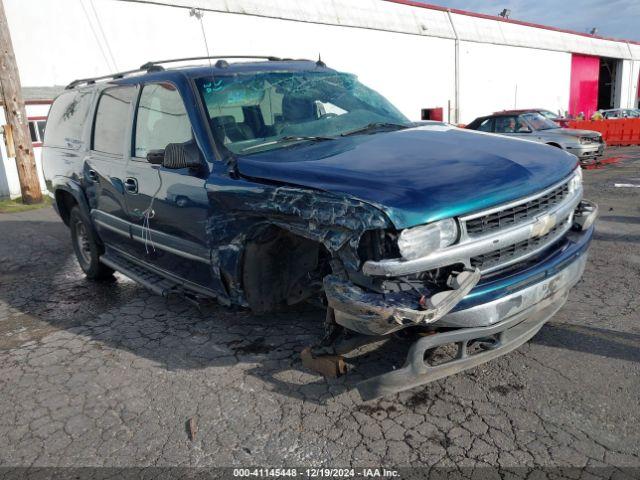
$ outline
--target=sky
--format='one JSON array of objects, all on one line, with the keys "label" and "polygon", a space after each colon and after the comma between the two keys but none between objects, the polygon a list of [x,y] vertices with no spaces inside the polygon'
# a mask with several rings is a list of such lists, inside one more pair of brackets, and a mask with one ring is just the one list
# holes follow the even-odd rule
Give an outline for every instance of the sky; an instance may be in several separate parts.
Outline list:
[{"label": "sky", "polygon": [[598,35],[622,39],[640,41],[640,0],[489,0],[419,0],[425,3],[466,10],[479,13],[497,15],[505,8],[510,9],[512,19],[547,25],[582,32],[587,32],[596,26]]}]

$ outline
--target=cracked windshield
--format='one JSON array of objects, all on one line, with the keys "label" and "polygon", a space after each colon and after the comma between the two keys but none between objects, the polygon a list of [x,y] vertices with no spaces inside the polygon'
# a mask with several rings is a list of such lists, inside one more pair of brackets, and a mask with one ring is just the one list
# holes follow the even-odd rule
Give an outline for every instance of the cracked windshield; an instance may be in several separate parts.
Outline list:
[{"label": "cracked windshield", "polygon": [[355,76],[351,74],[302,71],[298,72],[272,72],[247,75],[210,77],[198,79],[196,83],[207,108],[211,129],[217,142],[235,154],[247,154],[294,145],[303,142],[332,140],[340,136],[406,128],[412,123],[381,95],[360,83]]}]

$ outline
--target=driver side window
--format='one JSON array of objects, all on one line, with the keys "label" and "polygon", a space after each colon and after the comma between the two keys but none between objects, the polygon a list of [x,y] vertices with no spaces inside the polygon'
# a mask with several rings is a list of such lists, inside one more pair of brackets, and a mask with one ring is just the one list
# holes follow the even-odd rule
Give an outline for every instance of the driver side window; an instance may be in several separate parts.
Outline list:
[{"label": "driver side window", "polygon": [[492,132],[493,122],[493,118],[488,118],[484,120],[483,120],[478,127],[477,130],[485,132]]},{"label": "driver side window", "polygon": [[140,158],[145,158],[150,150],[164,149],[170,143],[182,143],[192,139],[192,130],[183,101],[175,86],[168,83],[157,83],[144,86],[137,109],[135,133],[134,156]]}]

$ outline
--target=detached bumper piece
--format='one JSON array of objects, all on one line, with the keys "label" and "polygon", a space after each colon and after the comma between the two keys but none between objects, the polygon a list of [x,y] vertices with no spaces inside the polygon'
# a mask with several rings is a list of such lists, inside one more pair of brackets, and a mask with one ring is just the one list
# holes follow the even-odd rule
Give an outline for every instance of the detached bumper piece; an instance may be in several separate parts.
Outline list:
[{"label": "detached bumper piece", "polygon": [[[557,291],[543,301],[499,323],[487,327],[467,328],[437,334],[422,338],[411,346],[405,365],[401,368],[361,382],[356,386],[363,400],[370,400],[378,397],[395,393],[426,384],[476,366],[512,351],[533,337],[550,317],[554,315],[564,304],[570,289],[564,288]],[[430,366],[424,358],[431,350],[447,344],[456,344],[457,352],[455,358],[439,365]]]},{"label": "detached bumper piece", "polygon": [[472,271],[464,271],[453,277],[450,283],[453,289],[437,293],[426,299],[422,310],[413,307],[419,307],[415,293],[409,294],[404,293],[394,296],[367,292],[350,282],[333,275],[325,277],[324,284],[328,305],[335,310],[335,319],[336,323],[356,332],[368,335],[385,335],[409,326],[426,325],[437,321],[453,309],[477,284],[481,275],[477,269]]},{"label": "detached bumper piece", "polygon": [[[587,257],[585,252],[576,257],[558,273],[528,287],[488,303],[454,313],[446,318],[455,317],[461,322],[469,321],[465,317],[477,318],[492,322],[486,326],[462,328],[421,338],[411,346],[405,365],[401,368],[359,383],[357,387],[362,398],[366,400],[420,386],[476,366],[508,353],[517,348],[535,335],[548,319],[552,317],[565,303],[571,289],[580,279],[585,268]],[[435,366],[429,364],[425,357],[432,349],[453,343],[457,348],[457,354],[453,359]]]},{"label": "detached bumper piece", "polygon": [[598,214],[598,206],[594,203],[586,200],[582,200],[574,212],[574,228],[580,231],[587,231],[594,223]]}]

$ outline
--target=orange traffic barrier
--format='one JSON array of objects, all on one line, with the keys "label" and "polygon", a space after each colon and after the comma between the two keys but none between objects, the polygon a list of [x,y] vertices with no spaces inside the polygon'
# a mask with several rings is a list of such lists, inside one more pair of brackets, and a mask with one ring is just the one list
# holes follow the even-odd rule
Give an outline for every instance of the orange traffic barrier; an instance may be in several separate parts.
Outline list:
[{"label": "orange traffic barrier", "polygon": [[593,120],[572,120],[568,122],[567,126],[571,128],[597,131],[601,133],[605,141],[609,145],[640,145],[640,118],[634,118],[630,119]]}]

